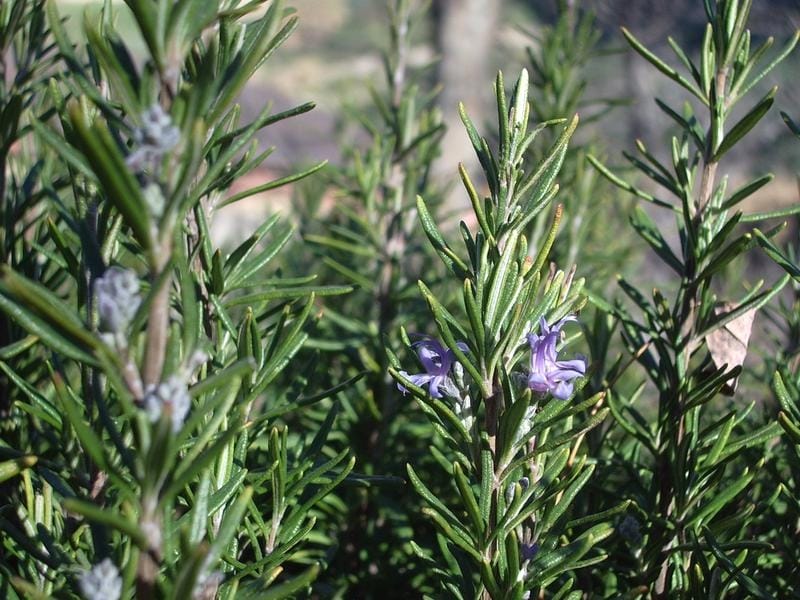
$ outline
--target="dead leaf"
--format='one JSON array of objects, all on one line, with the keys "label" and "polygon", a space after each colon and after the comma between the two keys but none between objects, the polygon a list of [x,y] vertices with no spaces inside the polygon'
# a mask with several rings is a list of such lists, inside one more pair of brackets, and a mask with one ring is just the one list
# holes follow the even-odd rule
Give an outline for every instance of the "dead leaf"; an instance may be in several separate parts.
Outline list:
[{"label": "dead leaf", "polygon": [[[751,309],[706,336],[707,345],[713,361],[717,368],[727,365],[729,369],[742,365],[746,356],[756,309]],[[727,302],[723,302],[714,309],[717,316],[729,313],[737,308],[738,304]],[[738,377],[727,382],[723,388],[724,393],[732,395],[737,387]]]}]

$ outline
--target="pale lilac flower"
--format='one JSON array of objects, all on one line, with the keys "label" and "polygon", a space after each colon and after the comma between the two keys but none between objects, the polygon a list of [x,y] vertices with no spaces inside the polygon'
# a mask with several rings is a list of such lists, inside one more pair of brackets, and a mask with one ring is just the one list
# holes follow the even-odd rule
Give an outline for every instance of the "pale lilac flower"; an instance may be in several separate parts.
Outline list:
[{"label": "pale lilac flower", "polygon": [[157,385],[150,385],[145,392],[143,403],[144,409],[152,423],[159,420],[163,411],[167,410],[170,418],[172,431],[176,433],[180,430],[191,407],[191,401],[186,383],[180,376],[172,375],[165,381]]},{"label": "pale lilac flower", "polygon": [[89,570],[84,571],[78,578],[78,582],[81,594],[85,600],[118,600],[122,592],[122,579],[117,568],[109,558],[105,558],[104,560],[94,566]]},{"label": "pale lilac flower", "polygon": [[[418,374],[410,374],[400,370],[400,374],[417,386],[422,387],[427,384],[431,397],[440,398],[444,395],[451,397],[459,397],[459,390],[450,375],[451,368],[457,363],[454,352],[443,345],[437,340],[427,337],[411,345],[415,347],[419,358],[426,372]],[[458,348],[466,352],[468,348],[464,342],[457,342]],[[398,383],[398,389],[404,393],[408,391],[402,384]]]},{"label": "pale lilac flower", "polygon": [[126,159],[127,165],[133,170],[138,172],[148,168],[155,168],[165,154],[175,147],[180,139],[180,131],[173,123],[170,115],[158,104],[154,104],[141,115],[142,125],[134,129],[133,136],[136,148]]},{"label": "pale lilac flower", "polygon": [[530,333],[527,337],[531,349],[530,370],[527,381],[527,387],[540,394],[550,393],[555,398],[565,400],[573,393],[573,380],[586,374],[586,361],[581,358],[563,361],[557,360],[557,352],[556,347],[559,340],[561,327],[568,321],[576,321],[575,317],[568,316],[549,326],[544,318],[540,318],[540,334]]},{"label": "pale lilac flower", "polygon": [[139,290],[140,286],[138,277],[134,271],[117,267],[111,267],[105,271],[103,276],[95,280],[94,287],[101,327],[112,334],[124,334],[135,314],[141,302]]}]

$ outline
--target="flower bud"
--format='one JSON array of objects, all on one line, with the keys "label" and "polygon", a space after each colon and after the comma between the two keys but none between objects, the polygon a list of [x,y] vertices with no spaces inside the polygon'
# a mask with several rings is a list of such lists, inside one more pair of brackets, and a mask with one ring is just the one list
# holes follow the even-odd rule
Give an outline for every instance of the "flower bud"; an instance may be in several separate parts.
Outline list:
[{"label": "flower bud", "polygon": [[79,587],[82,595],[85,600],[119,600],[122,590],[122,579],[117,568],[109,558],[105,559],[80,575],[79,580]]},{"label": "flower bud", "polygon": [[151,422],[156,422],[161,418],[162,412],[166,409],[170,417],[173,433],[177,433],[181,428],[191,406],[191,401],[186,384],[180,377],[174,375],[158,385],[150,385],[145,392],[143,404],[146,412]]},{"label": "flower bud", "polygon": [[134,316],[141,302],[141,298],[139,294],[139,280],[135,272],[117,267],[110,267],[104,275],[95,281],[94,286],[101,326],[104,330],[115,334],[124,333]]}]

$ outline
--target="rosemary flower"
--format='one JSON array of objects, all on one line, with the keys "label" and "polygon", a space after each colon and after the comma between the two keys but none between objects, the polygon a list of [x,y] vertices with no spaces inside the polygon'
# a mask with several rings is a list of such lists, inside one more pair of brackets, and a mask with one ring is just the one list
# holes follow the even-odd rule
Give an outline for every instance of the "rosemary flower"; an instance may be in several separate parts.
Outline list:
[{"label": "rosemary flower", "polygon": [[119,600],[122,590],[122,579],[117,568],[109,558],[105,559],[80,575],[78,581],[81,594],[85,600]]},{"label": "rosemary flower", "polygon": [[110,267],[103,275],[94,282],[94,288],[101,327],[112,334],[123,334],[133,318],[141,302],[141,298],[139,294],[139,280],[135,272],[117,267]]},{"label": "rosemary flower", "polygon": [[563,361],[557,360],[557,352],[556,347],[560,337],[560,330],[566,321],[576,321],[575,317],[569,316],[549,326],[544,318],[540,319],[540,334],[530,333],[527,338],[531,350],[530,369],[527,380],[527,386],[532,390],[540,394],[550,393],[553,397],[564,400],[573,394],[573,381],[585,374],[586,368],[585,360],[581,358]]},{"label": "rosemary flower", "polygon": [[[452,368],[457,362],[454,353],[437,340],[427,337],[411,345],[416,349],[418,356],[426,372],[417,374],[410,374],[400,370],[400,374],[417,386],[421,387],[427,384],[430,395],[434,398],[440,398],[444,395],[450,397],[459,397],[459,391],[450,374]],[[468,347],[462,342],[457,342],[458,346],[461,350],[467,351]],[[408,391],[402,384],[398,383],[398,389],[404,393]]]},{"label": "rosemary flower", "polygon": [[162,412],[166,409],[170,417],[173,433],[177,433],[181,428],[191,405],[191,401],[185,381],[180,376],[172,375],[165,381],[157,385],[152,385],[146,390],[143,403],[144,409],[153,423],[161,418]]},{"label": "rosemary flower", "polygon": [[154,169],[166,153],[176,146],[180,139],[180,131],[172,122],[170,115],[158,104],[154,104],[142,114],[142,125],[134,129],[133,136],[136,148],[126,159],[127,165],[133,170],[138,172],[149,168]]}]

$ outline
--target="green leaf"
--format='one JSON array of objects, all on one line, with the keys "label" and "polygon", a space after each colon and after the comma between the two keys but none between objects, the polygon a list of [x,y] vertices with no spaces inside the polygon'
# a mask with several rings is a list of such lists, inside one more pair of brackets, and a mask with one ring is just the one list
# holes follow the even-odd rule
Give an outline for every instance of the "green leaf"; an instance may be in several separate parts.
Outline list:
[{"label": "green leaf", "polygon": [[800,204],[793,204],[786,207],[772,210],[760,211],[743,215],[741,219],[742,222],[756,222],[770,219],[790,217],[795,215],[800,214]]},{"label": "green leaf", "polygon": [[67,143],[62,136],[56,133],[44,123],[33,118],[31,125],[39,138],[46,144],[52,147],[61,157],[70,166],[84,176],[92,180],[96,179],[95,175],[84,156]]},{"label": "green leaf", "polygon": [[541,531],[549,531],[571,506],[579,492],[586,484],[593,474],[595,469],[595,465],[589,465],[577,476],[558,500],[558,502],[547,511],[540,523]]},{"label": "green leaf", "polygon": [[87,10],[84,14],[83,27],[91,53],[101,67],[113,96],[119,97],[127,113],[137,114],[139,110],[139,102],[137,90],[140,86],[133,61],[124,46],[119,39],[112,31],[106,30],[101,34],[99,27],[95,25],[96,21]]},{"label": "green leaf", "polygon": [[479,225],[490,245],[495,245],[494,234],[486,217],[482,201],[477,192],[470,178],[466,168],[462,163],[458,163],[459,174],[470,199],[473,209],[475,215]]},{"label": "green leaf", "polygon": [[214,442],[203,451],[198,453],[190,462],[185,461],[177,468],[173,479],[160,498],[162,503],[169,501],[216,460],[228,445],[239,433],[243,425],[239,423],[230,425]]},{"label": "green leaf", "polygon": [[579,424],[569,431],[563,434],[554,437],[537,447],[534,455],[537,455],[549,452],[558,447],[569,442],[573,439],[599,425],[607,416],[609,412],[609,408],[603,408],[584,422]]},{"label": "green leaf", "polygon": [[61,405],[71,425],[83,448],[91,458],[94,463],[102,470],[109,470],[109,465],[105,452],[105,446],[95,432],[84,420],[83,411],[68,392],[59,395]]},{"label": "green leaf", "polygon": [[634,195],[655,205],[672,210],[677,212],[677,208],[671,204],[658,198],[647,192],[633,185],[616,175],[604,165],[597,158],[590,154],[587,159],[606,179],[616,186]]},{"label": "green leaf", "polygon": [[757,178],[749,182],[738,189],[723,203],[721,210],[727,210],[733,207],[769,183],[774,179],[774,175],[770,173]]},{"label": "green leaf", "polygon": [[637,205],[630,217],[631,224],[636,231],[648,244],[659,257],[679,275],[683,275],[683,266],[664,239],[656,225],[645,211]]},{"label": "green leaf", "polygon": [[92,522],[110,527],[126,535],[142,550],[147,550],[148,546],[148,542],[144,534],[139,528],[137,523],[128,520],[120,514],[103,509],[94,504],[75,498],[65,498],[61,503],[64,511],[79,514]]},{"label": "green leaf", "polygon": [[[258,252],[254,256],[250,256],[252,249],[246,249],[241,254],[233,253],[225,263],[226,270],[231,265],[225,281],[228,291],[249,284],[249,279],[260,272],[290,240],[295,230],[290,226],[281,226],[271,240]],[[257,243],[271,228],[271,226],[261,231],[261,227],[254,235],[256,239],[253,244]]]},{"label": "green leaf", "polygon": [[800,268],[796,265],[788,258],[784,254],[779,248],[772,243],[766,235],[756,228],[753,232],[756,237],[759,244],[769,256],[795,280],[800,282]]},{"label": "green leaf", "polygon": [[263,303],[276,300],[287,300],[307,297],[313,294],[316,296],[329,296],[346,294],[352,292],[354,287],[343,285],[329,285],[327,286],[309,286],[278,288],[235,297],[226,301],[225,304],[230,307],[236,306],[247,305],[254,306]]},{"label": "green leaf", "polygon": [[228,66],[222,78],[226,82],[216,103],[209,115],[208,122],[213,123],[219,119],[238,95],[244,85],[256,70],[291,34],[297,25],[297,18],[289,18],[281,29],[276,32],[283,14],[283,1],[272,2],[263,17],[256,21],[248,23],[244,42],[235,57]]},{"label": "green leaf", "polygon": [[145,251],[150,251],[152,246],[150,223],[141,189],[138,183],[126,164],[116,144],[105,125],[97,120],[91,126],[87,120],[87,115],[80,103],[72,100],[68,107],[69,117],[80,143],[80,148],[86,156],[109,199],[123,216],[127,225],[131,228],[136,239]]},{"label": "green leaf", "polygon": [[206,525],[212,514],[209,510],[209,498],[211,491],[211,476],[210,472],[204,472],[195,492],[194,502],[190,513],[191,521],[188,538],[191,544],[198,544],[204,539],[206,532]]},{"label": "green leaf", "polygon": [[468,136],[486,176],[490,190],[493,194],[497,192],[498,186],[498,174],[497,166],[485,140],[481,137],[473,123],[467,114],[463,104],[459,103],[458,108],[459,114]]},{"label": "green leaf", "polygon": [[555,209],[552,222],[546,237],[542,243],[532,264],[528,272],[531,275],[539,273],[547,260],[558,232],[563,212],[563,204],[558,204]]},{"label": "green leaf", "polygon": [[9,266],[5,265],[0,268],[0,276],[2,283],[0,290],[15,297],[27,307],[32,309],[65,337],[71,340],[75,344],[91,350],[97,349],[100,345],[99,340],[87,330],[86,325],[67,303],[41,284],[16,273]]},{"label": "green leaf", "polygon": [[754,474],[750,473],[746,468],[737,481],[728,484],[723,488],[714,491],[710,501],[699,507],[690,517],[687,523],[687,527],[693,527],[709,523],[719,511],[724,508],[749,485],[753,478]]},{"label": "green leaf", "polygon": [[476,561],[481,562],[482,559],[476,548],[478,548],[474,540],[470,538],[467,532],[459,527],[454,527],[452,523],[438,512],[428,507],[424,507],[421,512],[432,519],[447,539],[449,541],[456,545],[466,552]]},{"label": "green leaf", "polygon": [[484,524],[472,487],[464,474],[463,470],[458,462],[453,462],[453,475],[464,506],[472,524],[472,527],[478,538],[482,535]]},{"label": "green leaf", "polygon": [[708,105],[708,100],[700,90],[683,76],[653,53],[649,50],[626,28],[622,27],[622,33],[633,49],[665,75],[680,85],[699,99],[703,104]]},{"label": "green leaf", "polygon": [[317,577],[320,571],[320,565],[317,562],[297,576],[276,586],[271,586],[266,589],[262,587],[262,581],[249,582],[239,588],[236,595],[237,600],[280,600],[297,597],[298,593],[306,590]]},{"label": "green leaf", "polygon": [[795,31],[786,44],[770,63],[764,67],[758,69],[758,73],[737,92],[737,97],[742,97],[748,92],[764,77],[786,58],[794,49],[800,39],[800,31]]},{"label": "green leaf", "polygon": [[742,588],[754,596],[763,600],[771,600],[774,596],[755,583],[750,577],[741,572],[741,567],[735,565],[724,553],[711,535],[710,531],[706,528],[704,538],[709,548],[719,562],[720,566],[729,574],[733,577]]},{"label": "green leaf", "polygon": [[800,126],[785,112],[781,110],[780,114],[785,123],[790,130],[796,137],[800,137]]},{"label": "green leaf", "polygon": [[540,163],[536,171],[527,178],[522,185],[519,194],[529,193],[528,199],[521,203],[523,214],[535,213],[544,205],[543,200],[549,198],[556,177],[562,166],[569,142],[578,125],[579,119],[577,113],[563,131],[552,147],[548,150],[546,158]]},{"label": "green leaf", "polygon": [[625,513],[633,501],[628,499],[609,509],[572,520],[566,523],[565,528],[568,530],[602,521],[609,521],[613,517],[620,514]]},{"label": "green leaf", "polygon": [[719,463],[739,453],[743,449],[762,444],[780,435],[781,428],[778,423],[772,422],[748,434],[738,438],[727,445],[725,449],[720,454]]},{"label": "green leaf", "polygon": [[756,295],[746,301],[739,304],[735,309],[720,315],[712,320],[706,327],[695,336],[699,339],[702,338],[751,310],[756,310],[760,308],[768,302],[779,293],[788,281],[789,276],[787,275],[773,285],[771,289]]},{"label": "green leaf", "polygon": [[176,579],[172,597],[177,598],[190,598],[197,587],[198,582],[203,575],[209,545],[201,543],[194,547],[191,551],[182,553],[181,558],[181,567]]},{"label": "green leaf", "polygon": [[774,86],[745,116],[741,118],[725,136],[714,153],[712,158],[712,162],[718,162],[723,155],[729,150],[750,131],[767,112],[774,102],[774,97],[777,91],[777,86]]},{"label": "green leaf", "polygon": [[800,446],[800,426],[794,421],[790,417],[787,413],[780,411],[777,417],[779,423],[789,437],[793,444]]},{"label": "green leaf", "polygon": [[[187,48],[200,37],[204,29],[213,23],[217,16],[220,0],[206,0],[198,5],[194,0],[179,0],[174,2],[171,8],[164,38],[169,46]],[[176,51],[172,50],[170,58],[181,62],[183,57],[179,54],[175,57]]]},{"label": "green leaf", "polygon": [[418,476],[411,465],[407,463],[406,469],[413,487],[421,497],[437,511],[447,518],[447,520],[458,526],[462,526],[460,521],[450,509],[444,504],[429,490]]},{"label": "green leaf", "polygon": [[0,484],[20,474],[24,471],[36,465],[38,461],[38,456],[30,455],[0,462]]},{"label": "green leaf", "polygon": [[725,418],[723,425],[714,444],[709,452],[707,457],[704,462],[709,465],[713,465],[717,463],[721,454],[725,447],[736,423],[736,415],[732,413]]},{"label": "green leaf", "polygon": [[507,289],[508,280],[515,280],[519,268],[515,262],[518,238],[521,232],[515,230],[509,233],[507,243],[496,265],[491,274],[491,281],[488,292],[484,297],[483,315],[485,329],[491,332],[499,332],[501,328],[497,317],[508,313],[509,304],[507,296],[503,292]]},{"label": "green leaf", "polygon": [[327,161],[323,161],[305,170],[282,177],[258,186],[253,187],[228,197],[219,204],[218,208],[224,207],[251,196],[284,186],[304,178],[322,169],[327,163]]},{"label": "green leaf", "polygon": [[219,558],[226,550],[229,544],[233,541],[239,530],[240,523],[246,511],[253,494],[253,488],[248,486],[243,489],[235,502],[225,513],[220,525],[216,536],[209,549],[208,558],[209,564],[215,564]]},{"label": "green leaf", "polygon": [[231,498],[240,490],[248,474],[248,469],[237,469],[226,482],[209,497],[207,508],[208,506],[207,518],[213,516],[219,510],[228,503]]},{"label": "green leaf", "polygon": [[369,258],[373,257],[377,254],[375,249],[362,243],[353,243],[344,241],[336,238],[313,234],[309,234],[303,237],[306,241],[346,252],[355,256],[361,256]]},{"label": "green leaf", "polygon": [[795,399],[792,398],[780,372],[776,371],[773,378],[773,389],[783,410],[785,411],[795,419],[800,421],[800,407]]},{"label": "green leaf", "polygon": [[469,268],[455,252],[450,247],[444,239],[438,228],[437,224],[429,212],[426,204],[422,197],[417,196],[417,208],[420,221],[422,227],[434,249],[451,272],[456,275],[459,279],[463,279],[467,277],[469,273]]}]

